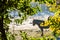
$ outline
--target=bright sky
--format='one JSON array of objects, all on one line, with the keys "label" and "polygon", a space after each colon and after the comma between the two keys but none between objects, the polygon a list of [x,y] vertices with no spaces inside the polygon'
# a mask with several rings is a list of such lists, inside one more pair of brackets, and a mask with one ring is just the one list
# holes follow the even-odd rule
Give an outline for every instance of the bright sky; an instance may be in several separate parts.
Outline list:
[{"label": "bright sky", "polygon": [[[36,12],[38,13],[32,16],[40,16],[44,17],[53,16],[54,14],[48,10],[48,9],[45,4],[41,4],[37,6],[40,6],[42,10],[42,12]],[[10,14],[13,18],[14,14],[16,18],[18,16],[18,12],[17,11],[12,11]],[[32,6],[32,7],[37,5],[38,3],[34,4],[36,3],[31,2]]]}]

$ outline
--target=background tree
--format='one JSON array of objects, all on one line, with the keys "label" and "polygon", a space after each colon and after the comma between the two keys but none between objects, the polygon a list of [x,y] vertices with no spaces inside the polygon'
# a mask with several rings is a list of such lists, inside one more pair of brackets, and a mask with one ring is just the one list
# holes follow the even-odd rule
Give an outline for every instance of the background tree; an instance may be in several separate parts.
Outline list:
[{"label": "background tree", "polygon": [[47,1],[45,2],[47,7],[48,7],[50,11],[54,13],[54,16],[50,16],[49,19],[50,20],[45,21],[45,25],[44,23],[45,26],[49,25],[50,27],[51,32],[52,31],[54,36],[60,36],[60,1],[58,0],[49,0],[51,1]]},{"label": "background tree", "polygon": [[6,26],[6,24],[10,21],[7,14],[8,14],[8,10],[7,12],[8,9],[16,8],[19,1],[17,0],[16,1],[12,0],[0,0],[0,27],[1,39],[3,40],[7,40],[7,38],[5,32],[4,26]]},{"label": "background tree", "polygon": [[36,13],[38,11],[34,10],[38,8],[36,5],[36,7],[32,7],[32,9],[30,4],[31,0],[0,0],[0,27],[1,39],[3,40],[7,40],[6,31],[5,29],[7,28],[8,30],[7,25],[7,24],[11,22],[11,21],[8,16],[9,12],[9,10],[12,11],[12,10],[16,10],[16,9],[22,12],[23,14],[22,18],[21,20],[20,18],[21,22],[27,18],[27,15],[32,15]]}]

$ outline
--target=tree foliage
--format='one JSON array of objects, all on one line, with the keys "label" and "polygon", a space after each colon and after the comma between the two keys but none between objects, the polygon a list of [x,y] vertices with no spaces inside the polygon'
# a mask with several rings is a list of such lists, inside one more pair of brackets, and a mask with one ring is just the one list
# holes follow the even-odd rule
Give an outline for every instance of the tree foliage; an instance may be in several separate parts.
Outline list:
[{"label": "tree foliage", "polygon": [[[40,24],[43,26],[47,26],[48,25],[51,27],[49,29],[52,31],[55,36],[60,36],[60,5],[59,5],[60,4],[60,2],[59,0],[50,0],[50,2],[48,1],[46,1],[46,5],[52,13],[53,12],[54,12],[54,16],[50,16],[48,20],[46,20],[44,25],[42,24],[44,23]],[[59,2],[59,4],[58,3],[56,2]]]},{"label": "tree foliage", "polygon": [[[48,22],[50,26],[50,28],[53,28],[55,30],[53,31],[54,33],[56,32],[56,34],[60,34],[60,12],[59,11],[60,11],[60,5],[58,5],[60,2],[59,3],[56,0],[0,0],[0,32],[1,32],[1,38],[2,38],[2,40],[7,40],[7,38],[5,32],[6,31],[5,28],[7,28],[7,24],[10,23],[12,21],[9,19],[8,14],[9,14],[9,9],[11,11],[11,10],[19,10],[20,11],[19,13],[22,12],[24,14],[22,15],[20,20],[21,24],[23,20],[25,20],[28,16],[35,14],[37,12],[36,9],[40,10],[39,7],[36,5],[36,7],[31,7],[31,5],[30,2],[39,2],[39,3],[46,3],[46,5],[49,8],[50,11],[54,12],[56,14],[50,18],[49,18]],[[18,22],[19,22],[19,19]],[[27,15],[29,15],[27,16]],[[15,21],[16,21],[16,20]]]},{"label": "tree foliage", "polygon": [[[10,11],[15,10],[19,10],[20,12],[18,13],[22,12],[23,14],[21,17],[20,21],[22,24],[22,21],[26,19],[28,14],[28,16],[31,15],[32,15],[36,13],[37,11],[35,10],[39,7],[35,6],[37,7],[32,7],[31,9],[31,5],[30,2],[34,1],[32,0],[0,0],[0,26],[1,38],[3,40],[7,40],[6,33],[5,35],[6,31],[5,33],[6,29],[5,31],[6,28],[8,30],[7,26],[8,28],[7,23],[8,25],[11,21],[9,18],[9,14],[8,16],[9,12]],[[15,21],[16,21],[16,20],[15,19]],[[18,21],[18,20],[17,19],[17,21]]]}]

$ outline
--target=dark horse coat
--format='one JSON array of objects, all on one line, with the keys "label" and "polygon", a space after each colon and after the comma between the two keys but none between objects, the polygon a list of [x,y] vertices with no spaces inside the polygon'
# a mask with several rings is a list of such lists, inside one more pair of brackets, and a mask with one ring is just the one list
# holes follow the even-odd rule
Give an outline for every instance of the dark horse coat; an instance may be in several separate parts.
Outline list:
[{"label": "dark horse coat", "polygon": [[33,27],[36,23],[37,24],[39,28],[40,28],[42,32],[41,36],[43,36],[43,29],[45,28],[49,28],[49,26],[45,26],[47,27],[43,26],[43,27],[39,25],[43,22],[44,24],[44,21],[43,20],[39,20],[35,19],[34,21],[33,19]]}]

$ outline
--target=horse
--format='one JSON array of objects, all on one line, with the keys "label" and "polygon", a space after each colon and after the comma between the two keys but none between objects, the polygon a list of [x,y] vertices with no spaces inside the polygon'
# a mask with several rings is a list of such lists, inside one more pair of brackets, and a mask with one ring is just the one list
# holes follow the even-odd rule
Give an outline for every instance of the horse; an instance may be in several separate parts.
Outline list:
[{"label": "horse", "polygon": [[43,36],[43,29],[46,28],[47,28],[48,30],[49,26],[42,26],[39,24],[44,23],[44,22],[45,21],[41,20],[34,19],[33,22],[33,27],[36,23],[37,24],[39,28],[40,28],[42,32],[41,36]]}]

